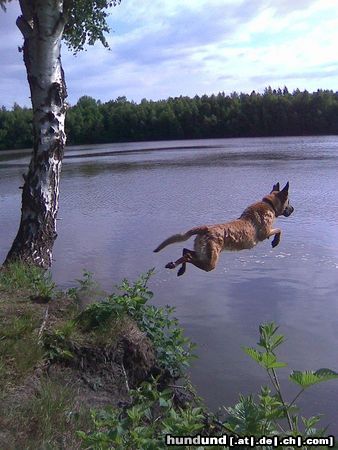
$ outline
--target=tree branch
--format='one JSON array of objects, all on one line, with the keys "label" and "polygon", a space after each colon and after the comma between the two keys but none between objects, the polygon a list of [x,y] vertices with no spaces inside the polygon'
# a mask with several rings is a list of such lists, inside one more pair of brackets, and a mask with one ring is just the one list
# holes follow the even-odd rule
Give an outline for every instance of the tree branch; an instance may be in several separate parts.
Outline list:
[{"label": "tree branch", "polygon": [[27,22],[23,16],[19,16],[16,21],[16,24],[25,39],[31,37],[33,30],[32,26]]},{"label": "tree branch", "polygon": [[33,20],[33,11],[31,2],[26,0],[19,0],[20,7],[24,18],[29,24],[31,24]]}]

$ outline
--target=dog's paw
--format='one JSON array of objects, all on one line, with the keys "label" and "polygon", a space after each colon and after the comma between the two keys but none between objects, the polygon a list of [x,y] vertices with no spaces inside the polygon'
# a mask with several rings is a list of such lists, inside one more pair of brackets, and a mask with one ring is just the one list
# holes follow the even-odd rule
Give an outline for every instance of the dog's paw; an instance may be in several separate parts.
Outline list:
[{"label": "dog's paw", "polygon": [[174,269],[176,267],[174,262],[170,262],[166,264],[165,268],[172,269]]},{"label": "dog's paw", "polygon": [[185,272],[186,268],[182,266],[178,271],[177,274],[177,276],[182,276]]},{"label": "dog's paw", "polygon": [[274,237],[273,241],[271,243],[272,248],[276,247],[280,242],[280,238]]}]

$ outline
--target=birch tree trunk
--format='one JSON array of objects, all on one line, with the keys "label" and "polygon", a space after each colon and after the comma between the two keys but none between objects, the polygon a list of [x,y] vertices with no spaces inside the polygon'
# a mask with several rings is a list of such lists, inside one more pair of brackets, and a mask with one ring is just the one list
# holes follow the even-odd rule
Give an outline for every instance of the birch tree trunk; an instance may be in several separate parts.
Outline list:
[{"label": "birch tree trunk", "polygon": [[24,181],[22,196],[21,221],[18,232],[6,259],[5,263],[16,259],[45,268],[51,266],[53,245],[57,236],[56,229],[56,218],[58,210],[60,174],[66,138],[64,128],[66,109],[66,89],[60,54],[62,37],[65,24],[65,20],[63,8],[63,0],[20,0],[22,14],[17,20],[17,25],[24,36],[23,56],[30,88],[33,111],[33,125],[34,135],[32,156],[27,174],[23,175]]}]

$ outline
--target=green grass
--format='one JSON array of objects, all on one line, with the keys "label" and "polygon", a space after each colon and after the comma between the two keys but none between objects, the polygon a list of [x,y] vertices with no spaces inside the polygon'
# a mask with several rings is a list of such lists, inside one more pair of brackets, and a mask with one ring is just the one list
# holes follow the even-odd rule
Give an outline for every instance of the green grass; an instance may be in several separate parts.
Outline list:
[{"label": "green grass", "polygon": [[[37,449],[80,448],[79,441],[75,433],[81,423],[86,429],[89,421],[89,411],[77,403],[77,391],[74,386],[69,386],[67,379],[53,380],[42,369],[49,360],[43,340],[44,329],[40,340],[39,334],[48,306],[47,328],[53,329],[59,327],[59,333],[66,338],[71,338],[74,330],[74,322],[68,319],[78,311],[74,301],[55,293],[55,286],[49,274],[36,267],[29,267],[17,262],[0,269],[0,441],[0,449]],[[44,298],[49,305],[34,302],[36,297]]]},{"label": "green grass", "polygon": [[8,426],[10,427],[12,432],[13,448],[24,448],[25,450],[48,449],[57,449],[68,448],[75,449],[80,448],[79,440],[74,431],[80,427],[88,428],[90,420],[90,414],[88,410],[80,407],[76,403],[76,391],[75,386],[66,386],[63,381],[53,380],[46,377],[41,380],[40,386],[36,389],[35,395],[30,398],[11,407],[7,413]]},{"label": "green grass", "polygon": [[24,378],[26,374],[34,368],[43,357],[44,352],[41,346],[38,342],[37,332],[36,331],[39,325],[39,318],[29,310],[17,316],[8,314],[2,321],[0,332],[0,390],[5,390],[7,384],[14,385]]},{"label": "green grass", "polygon": [[24,264],[19,261],[13,261],[6,266],[1,268],[0,273],[0,288],[10,292],[14,292],[23,291],[34,296],[38,296],[50,298],[52,297],[56,286],[52,280],[50,272],[46,272],[42,269],[38,267]]}]

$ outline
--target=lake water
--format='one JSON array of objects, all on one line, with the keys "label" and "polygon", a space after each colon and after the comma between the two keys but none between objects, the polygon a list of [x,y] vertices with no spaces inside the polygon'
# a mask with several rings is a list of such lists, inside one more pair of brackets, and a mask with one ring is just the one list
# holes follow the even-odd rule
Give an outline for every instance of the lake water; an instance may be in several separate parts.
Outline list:
[{"label": "lake water", "polygon": [[[156,142],[74,147],[67,149],[63,167],[57,240],[55,246],[53,272],[55,281],[65,288],[73,285],[74,279],[80,278],[84,268],[93,272],[104,288],[109,290],[124,277],[133,279],[155,266],[156,272],[150,283],[156,305],[170,304],[176,306],[176,314],[187,335],[198,344],[199,359],[192,366],[191,377],[200,394],[211,408],[233,404],[241,393],[257,392],[261,384],[267,383],[264,372],[240,348],[257,343],[259,323],[274,320],[288,339],[279,352],[281,360],[289,362],[289,368],[281,370],[281,383],[289,399],[298,391],[286,380],[291,370],[308,370],[328,367],[338,371],[338,137],[326,137],[268,138]],[[278,218],[276,223],[283,231],[280,245],[273,250],[268,240],[251,250],[223,253],[215,270],[207,274],[189,265],[184,276],[177,278],[176,272],[165,269],[164,264],[181,256],[181,244],[172,245],[156,255],[151,251],[166,237],[201,224],[222,222],[238,217],[246,206],[263,197],[277,181],[290,181],[290,198],[296,212],[288,218]],[[17,230],[20,210],[22,174],[26,169],[29,154],[20,152],[0,152],[0,260],[4,259]],[[308,415],[325,414],[323,424],[330,424],[329,431],[338,435],[338,381],[334,380],[311,388],[299,403]]]}]

